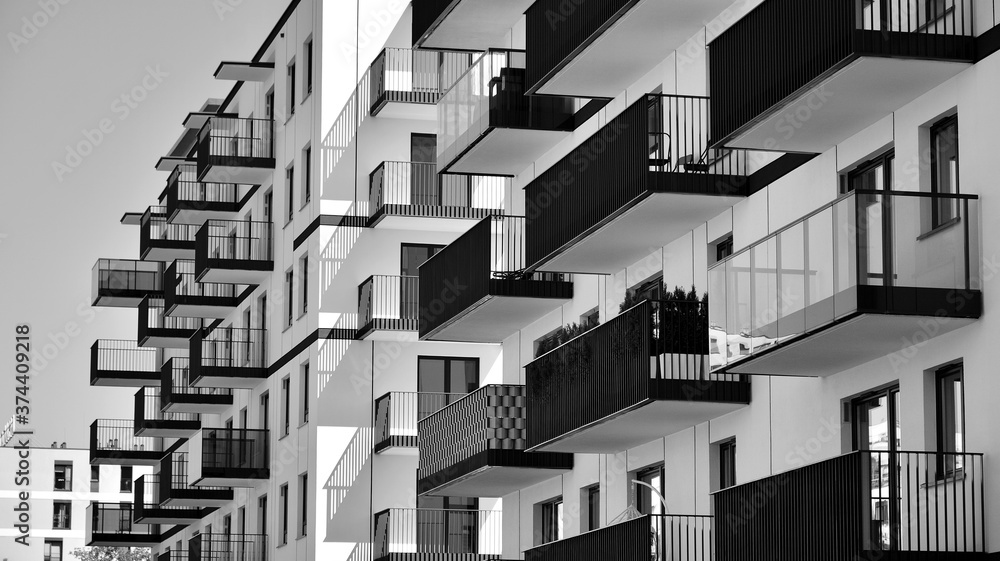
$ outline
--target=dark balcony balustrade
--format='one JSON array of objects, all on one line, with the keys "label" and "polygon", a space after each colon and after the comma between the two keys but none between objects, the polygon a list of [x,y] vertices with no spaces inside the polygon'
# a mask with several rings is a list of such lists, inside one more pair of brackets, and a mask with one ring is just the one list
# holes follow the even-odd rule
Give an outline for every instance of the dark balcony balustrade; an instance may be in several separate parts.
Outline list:
[{"label": "dark balcony balustrade", "polygon": [[169,524],[188,525],[201,519],[216,509],[212,508],[202,508],[162,504],[160,499],[161,479],[161,474],[144,474],[135,481],[133,492],[133,521],[137,523],[152,524]]},{"label": "dark balcony balustrade", "polygon": [[235,498],[233,488],[222,486],[193,485],[189,482],[188,469],[188,453],[174,452],[164,457],[160,464],[158,498],[160,504],[173,507],[184,507],[204,509],[224,506]]},{"label": "dark balcony balustrade", "polygon": [[642,516],[529,549],[524,552],[524,561],[566,561],[615,559],[639,561],[654,560],[712,561],[715,557],[713,535],[713,517],[693,515],[667,515],[656,514]]},{"label": "dark balcony balustrade", "polygon": [[[767,478],[718,491],[713,495],[715,515],[720,522],[716,538],[716,558],[736,561],[817,559],[821,561],[846,559],[941,560],[986,559],[984,512],[985,486],[982,455],[969,453],[857,451]],[[748,505],[753,505],[752,516],[747,513]]]},{"label": "dark balcony balustrade", "polygon": [[424,559],[459,560],[475,561],[502,558],[502,511],[446,509],[413,509],[393,508],[376,513],[374,517],[374,538],[372,560],[377,561],[416,561]]},{"label": "dark balcony balustrade", "polygon": [[371,88],[371,115],[396,116],[406,118],[414,118],[425,114],[432,120],[435,114],[433,109],[427,112],[421,111],[413,105],[435,105],[439,99],[471,65],[477,53],[465,51],[457,52],[395,48],[384,48],[370,66]]},{"label": "dark balcony balustrade", "polygon": [[233,534],[204,532],[192,537],[188,540],[188,561],[264,561],[268,560],[267,547],[267,536],[262,534]]},{"label": "dark balcony balustrade", "polygon": [[524,385],[487,385],[441,409],[418,423],[419,466],[417,476],[418,494],[475,497],[499,497],[559,475],[573,468],[573,454],[541,452],[526,453],[526,402]]},{"label": "dark balcony balustrade", "polygon": [[274,266],[273,225],[269,222],[233,221],[212,220],[205,223],[196,234],[195,278],[198,282],[240,284],[258,284],[270,276]]},{"label": "dark balcony balustrade", "polygon": [[98,340],[91,346],[91,386],[102,386],[137,387],[156,384],[160,377],[158,350],[154,348],[141,348],[132,340]]},{"label": "dark balcony balustrade", "polygon": [[188,554],[187,550],[170,550],[159,554],[156,559],[156,561],[188,561]]},{"label": "dark balcony balustrade", "polygon": [[910,2],[903,0],[818,0],[810,3],[793,0],[765,1],[716,37],[709,45],[709,77],[713,107],[711,134],[713,144],[747,148],[821,153],[886,116],[967,68],[976,59],[972,0]]},{"label": "dark balcony balustrade", "polygon": [[647,300],[539,357],[526,366],[527,412],[527,446],[530,450],[585,453],[612,453],[628,449],[736,410],[750,402],[750,378],[744,375],[714,374],[709,372],[708,303],[693,301],[651,301]]},{"label": "dark balcony balustrade", "polygon": [[370,174],[369,225],[400,229],[420,229],[427,226],[420,224],[419,218],[460,219],[456,221],[442,222],[434,228],[464,231],[467,225],[462,219],[482,219],[492,214],[502,214],[512,181],[507,177],[443,174],[439,175],[435,164],[414,162],[383,162]]},{"label": "dark balcony balustrade", "polygon": [[[916,332],[932,338],[972,323],[982,312],[979,199],[974,195],[936,195],[927,192],[859,191],[849,193],[709,268],[710,340],[713,369],[734,373],[807,376],[826,376],[901,350]],[[930,318],[934,320],[933,332],[921,327]]]},{"label": "dark balcony balustrade", "polygon": [[174,224],[190,224],[199,226],[208,220],[218,220],[235,219],[252,191],[252,187],[229,183],[210,183],[198,181],[198,171],[196,165],[177,165],[170,175],[161,201],[165,202],[165,212],[168,222]]},{"label": "dark balcony balustrade", "polygon": [[123,259],[99,259],[92,270],[92,305],[97,306],[120,307],[136,307],[147,296],[163,296],[162,281],[163,263]]},{"label": "dark balcony balustrade", "polygon": [[202,387],[195,387],[190,385],[190,362],[188,358],[180,357],[173,357],[165,362],[160,371],[160,396],[161,400],[160,409],[165,413],[222,414],[233,405],[233,396],[232,389],[226,388]]},{"label": "dark balcony balustrade", "polygon": [[710,99],[696,96],[645,95],[533,181],[524,189],[527,220],[527,259],[533,268],[607,274],[619,271],[647,256],[651,247],[662,247],[724,211],[751,194],[746,150],[709,149]]},{"label": "dark balcony balustrade", "polygon": [[483,220],[420,266],[420,283],[419,333],[421,339],[480,342],[501,342],[519,329],[560,306],[573,297],[572,276],[559,273],[525,272],[525,217],[492,216]]},{"label": "dark balcony balustrade", "polygon": [[165,314],[172,317],[204,318],[209,319],[224,319],[234,310],[241,300],[243,289],[240,285],[225,283],[197,282],[195,273],[196,266],[193,260],[176,260],[165,268],[163,281]]},{"label": "dark balcony balustrade", "polygon": [[201,428],[201,419],[198,413],[165,412],[161,410],[161,401],[160,389],[156,387],[146,387],[138,390],[134,397],[134,435],[139,436],[145,436],[173,438],[188,438]]},{"label": "dark balcony balustrade", "polygon": [[178,348],[188,348],[189,340],[202,326],[202,319],[198,318],[174,316],[167,316],[165,312],[165,300],[161,297],[145,297],[138,307],[138,322],[137,339],[139,347]]},{"label": "dark balcony balustrade", "polygon": [[414,45],[429,49],[470,49],[481,50],[498,45],[503,45],[509,38],[510,31],[517,23],[531,4],[533,0],[506,0],[499,2],[488,0],[418,0],[413,3],[411,32]]},{"label": "dark balcony balustrade", "polygon": [[394,335],[385,332],[411,331],[416,332],[418,328],[418,277],[407,276],[372,275],[358,287],[359,308],[358,317],[358,339],[379,339],[387,337],[398,338],[398,334]]},{"label": "dark balcony balustrade", "polygon": [[219,327],[206,334],[202,331],[197,332],[190,340],[189,385],[195,387],[232,388],[249,389],[255,387],[268,376],[267,341],[267,333],[265,329],[247,328]]},{"label": "dark balcony balustrade", "polygon": [[271,179],[275,166],[273,139],[274,125],[272,119],[259,119],[222,116],[209,117],[199,132],[197,144],[197,180],[211,183],[260,185]]},{"label": "dark balcony balustrade", "polygon": [[435,412],[465,396],[467,394],[451,393],[411,392],[388,392],[375,401],[374,448],[374,453],[416,455],[418,431],[418,422]]},{"label": "dark balcony balustrade", "polygon": [[151,206],[145,211],[140,219],[140,255],[142,260],[167,262],[177,259],[190,259],[194,257],[195,249],[195,234],[198,226],[187,224],[179,224],[168,223],[165,206]]},{"label": "dark balcony balustrade", "polygon": [[118,503],[93,502],[87,507],[86,516],[86,545],[93,547],[101,546],[112,547],[152,547],[160,544],[166,534],[161,534],[161,529],[158,524],[133,523],[133,507],[131,503],[122,504]]},{"label": "dark balcony balustrade", "polygon": [[251,487],[260,481],[268,479],[270,471],[269,438],[269,430],[214,428],[205,428],[188,440],[189,459],[188,482],[192,485],[243,487]]},{"label": "dark balcony balustrade", "polygon": [[539,156],[550,149],[604,105],[604,101],[588,101],[565,97],[526,95],[524,62],[525,52],[491,49],[483,54],[437,103],[438,143],[437,163],[439,172],[514,176],[522,171]]},{"label": "dark balcony balustrade", "polygon": [[104,464],[127,465],[142,465],[153,466],[158,465],[164,453],[161,438],[135,435],[135,425],[133,419],[97,419],[90,426],[90,461],[92,465]]}]

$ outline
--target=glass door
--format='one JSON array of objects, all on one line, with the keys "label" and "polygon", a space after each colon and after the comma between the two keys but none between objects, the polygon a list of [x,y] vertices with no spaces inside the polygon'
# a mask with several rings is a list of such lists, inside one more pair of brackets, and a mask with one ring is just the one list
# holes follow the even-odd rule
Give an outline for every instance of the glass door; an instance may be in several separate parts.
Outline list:
[{"label": "glass door", "polygon": [[411,133],[411,163],[412,167],[411,180],[411,204],[436,206],[440,204],[440,187],[436,167],[437,145],[437,135],[427,134]]},{"label": "glass door", "polygon": [[898,417],[899,399],[899,387],[893,387],[860,398],[854,402],[853,414],[854,444],[855,450],[868,451],[870,461],[869,494],[869,532],[868,539],[873,550],[891,550],[897,548],[899,541],[899,467],[896,452],[900,445],[900,426]]},{"label": "glass door", "polygon": [[[890,227],[888,207],[889,201],[885,196],[870,194],[858,194],[858,254],[859,279],[862,284],[873,286],[887,286],[891,284],[892,274],[891,255],[885,253],[884,248],[888,247]],[[893,183],[894,152],[890,151],[863,164],[847,175],[844,191],[851,192],[856,190],[875,191],[891,190]]]}]

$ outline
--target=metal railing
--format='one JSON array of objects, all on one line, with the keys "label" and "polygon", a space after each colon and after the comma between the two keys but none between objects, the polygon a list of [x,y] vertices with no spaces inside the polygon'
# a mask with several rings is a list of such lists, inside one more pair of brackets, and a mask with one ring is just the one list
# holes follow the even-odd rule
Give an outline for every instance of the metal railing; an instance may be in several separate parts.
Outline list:
[{"label": "metal railing", "polygon": [[109,340],[101,339],[95,341],[91,348],[92,371],[131,372],[159,372],[159,365],[158,349],[139,347],[134,340]]},{"label": "metal railing", "polygon": [[133,523],[133,507],[131,503],[119,504],[121,503],[92,502],[87,508],[87,516],[90,521],[90,527],[93,534],[116,535],[126,534],[156,536],[159,532],[159,525]]},{"label": "metal railing", "polygon": [[169,296],[171,300],[177,297],[234,298],[239,295],[237,285],[228,283],[197,282],[195,274],[196,268],[194,260],[181,260],[177,259],[167,267],[164,274],[165,296]]},{"label": "metal railing", "polygon": [[455,52],[398,48],[385,48],[372,63],[370,70],[373,111],[378,104],[388,98],[393,101],[433,104],[464,74],[473,61],[474,53],[468,52]]},{"label": "metal railing", "polygon": [[166,212],[170,212],[181,207],[194,210],[206,210],[218,203],[233,205],[231,210],[236,211],[235,207],[240,201],[240,192],[238,186],[232,183],[212,183],[197,181],[198,174],[196,165],[190,164],[178,165],[168,177],[166,191]]},{"label": "metal railing", "polygon": [[166,316],[165,311],[165,303],[164,298],[147,296],[139,305],[139,318],[141,325],[145,327],[145,335],[151,329],[193,331],[202,327],[202,322],[201,318],[174,316]]},{"label": "metal railing", "polygon": [[265,469],[269,467],[269,431],[256,429],[235,429],[213,428],[202,430],[202,462],[203,470],[250,469]]},{"label": "metal railing", "polygon": [[[198,361],[201,367],[244,368],[264,368],[268,367],[267,356],[267,330],[258,328],[247,328],[219,327],[201,339],[197,349],[192,348],[191,361]],[[191,340],[194,347],[197,340],[197,336]]]},{"label": "metal railing", "polygon": [[189,561],[188,550],[172,550],[161,553],[157,558],[157,561]]},{"label": "metal railing", "polygon": [[197,245],[198,253],[195,260],[212,259],[256,261],[271,261],[273,257],[273,226],[271,222],[209,220],[197,233]]},{"label": "metal railing", "polygon": [[160,388],[154,387],[146,387],[138,389],[134,397],[135,402],[134,417],[135,425],[138,430],[143,421],[199,421],[201,416],[197,413],[186,413],[162,410],[162,404]]},{"label": "metal railing", "polygon": [[204,153],[214,159],[219,158],[228,159],[235,163],[242,159],[269,159],[274,157],[273,146],[273,119],[264,119],[215,116],[208,118],[199,133],[199,142],[198,146],[199,158]]},{"label": "metal railing", "polygon": [[383,559],[395,553],[416,553],[436,555],[475,555],[480,559],[499,559],[502,553],[502,511],[446,509],[413,509],[393,508],[376,513],[374,523],[373,559]]},{"label": "metal railing", "polygon": [[375,406],[374,436],[373,441],[377,447],[381,443],[388,441],[392,437],[408,437],[416,440],[418,433],[418,422],[466,395],[457,393],[409,392],[389,392],[376,400]]},{"label": "metal railing", "polygon": [[211,491],[232,491],[230,487],[219,486],[195,485],[190,484],[188,478],[188,453],[174,452],[162,460],[160,464],[161,469],[159,475],[159,488],[158,492],[160,497],[168,497],[173,495],[172,490]]},{"label": "metal railing", "polygon": [[419,315],[419,298],[418,285],[419,277],[410,276],[371,275],[359,287],[359,325],[363,328],[376,320],[396,320],[399,325],[386,327],[401,329],[416,329]]},{"label": "metal railing", "polygon": [[143,214],[140,220],[140,247],[144,249],[150,247],[152,242],[162,240],[174,242],[194,242],[198,226],[186,224],[175,224],[167,222],[167,206],[150,206]]},{"label": "metal railing", "polygon": [[497,214],[503,212],[506,195],[512,180],[506,177],[444,174],[438,175],[436,163],[386,161],[380,164],[370,175],[370,214],[374,215],[386,205],[471,208],[490,210]]},{"label": "metal railing", "polygon": [[134,419],[96,419],[91,426],[91,449],[102,451],[141,452],[157,451],[161,449],[161,443],[159,438],[134,436]]},{"label": "metal railing", "polygon": [[859,29],[871,31],[933,34],[938,35],[965,36],[974,35],[973,0],[953,0],[914,2],[910,0],[855,0],[860,21]]},{"label": "metal railing", "polygon": [[718,175],[747,176],[748,151],[739,149],[709,149],[710,98],[701,96],[651,94],[646,96],[647,112],[649,170],[679,173],[704,173]]},{"label": "metal railing", "polygon": [[193,537],[188,540],[188,561],[265,561],[267,557],[267,536],[262,534],[227,534],[211,532],[205,532]]},{"label": "metal railing", "polygon": [[163,371],[166,375],[166,379],[169,383],[169,392],[164,391],[161,398],[165,399],[170,395],[176,394],[193,395],[232,395],[232,388],[196,387],[190,385],[189,373],[190,371],[190,362],[189,358],[183,357],[173,357],[166,362],[163,367]]}]

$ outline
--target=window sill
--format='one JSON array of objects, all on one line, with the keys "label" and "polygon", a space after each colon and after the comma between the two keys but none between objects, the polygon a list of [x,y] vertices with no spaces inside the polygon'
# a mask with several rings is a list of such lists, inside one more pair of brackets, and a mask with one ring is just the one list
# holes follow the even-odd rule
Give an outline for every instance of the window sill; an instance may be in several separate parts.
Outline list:
[{"label": "window sill", "polygon": [[300,320],[307,315],[307,311],[304,310],[297,316],[296,321]]},{"label": "window sill", "polygon": [[308,420],[304,420],[306,421],[302,421],[298,427],[300,430],[308,425]]},{"label": "window sill", "polygon": [[306,198],[305,203],[301,206],[299,210],[300,212],[305,210],[310,206],[311,198]]},{"label": "window sill", "polygon": [[291,219],[287,219],[283,226],[283,229],[286,229],[292,224],[293,220]]},{"label": "window sill", "polygon": [[304,105],[310,98],[312,93],[312,89],[310,88],[306,90],[304,95],[300,102],[300,105]]},{"label": "window sill", "polygon": [[922,241],[928,238],[932,237],[941,232],[947,230],[960,223],[960,217],[955,217],[936,226],[929,231],[920,235],[916,239],[916,241]]},{"label": "window sill", "polygon": [[296,539],[296,541],[298,541],[308,537],[308,534],[300,534]]},{"label": "window sill", "polygon": [[293,110],[290,114],[285,120],[284,125],[287,126],[291,122],[295,115],[294,110]]},{"label": "window sill", "polygon": [[289,322],[282,328],[282,333],[284,333],[288,331],[292,326],[292,324],[293,323]]},{"label": "window sill", "polygon": [[279,442],[284,439],[288,437],[290,435],[290,431],[279,436],[278,440]]}]

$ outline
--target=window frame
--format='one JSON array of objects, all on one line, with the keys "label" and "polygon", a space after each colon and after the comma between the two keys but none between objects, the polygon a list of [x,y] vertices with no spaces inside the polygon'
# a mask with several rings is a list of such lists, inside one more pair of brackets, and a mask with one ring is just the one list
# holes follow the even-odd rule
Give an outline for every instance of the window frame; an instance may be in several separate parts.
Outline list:
[{"label": "window frame", "polygon": [[[63,561],[63,539],[58,539],[46,538],[43,543],[43,561]],[[52,557],[52,546],[58,546],[58,557]]]},{"label": "window frame", "polygon": [[540,541],[539,545],[552,543],[564,539],[565,534],[563,522],[564,506],[563,496],[559,496],[539,504],[540,522]]},{"label": "window frame", "polygon": [[301,389],[300,393],[302,397],[300,409],[300,421],[303,425],[309,422],[309,391],[311,384],[309,383],[310,369],[310,364],[308,360],[300,365],[300,382]]},{"label": "window frame", "polygon": [[717,482],[719,490],[727,489],[736,485],[736,463],[737,445],[735,436],[718,443],[719,477]]},{"label": "window frame", "polygon": [[[935,425],[937,450],[943,454],[938,454],[938,478],[955,477],[964,472],[964,466],[958,461],[958,456],[946,456],[946,453],[964,454],[964,440],[966,432],[964,370],[964,366],[961,362],[942,367],[935,371],[935,384],[936,416]],[[951,411],[952,417],[948,419],[948,405],[945,401],[949,399],[958,401],[958,410]],[[954,395],[955,381],[959,383],[959,395]],[[961,435],[961,443],[956,436]]]},{"label": "window frame", "polygon": [[[57,461],[54,464],[54,468],[53,491],[66,492],[73,490],[73,462]],[[62,475],[63,488],[58,486],[60,479],[60,472]],[[61,467],[63,471],[59,471]]]},{"label": "window frame", "polygon": [[296,60],[293,56],[286,65],[286,88],[288,119],[295,115],[296,99],[296,82],[297,78],[296,71]]},{"label": "window frame", "polygon": [[[72,529],[72,501],[63,501],[53,500],[52,529],[57,530],[68,530]],[[61,505],[65,506],[65,525],[63,526],[57,525],[60,504]]]},{"label": "window frame", "polygon": [[[954,113],[937,121],[929,127],[930,164],[931,174],[930,190],[932,194],[960,194],[960,158],[959,141],[958,114]],[[943,191],[939,180],[940,176],[940,156],[938,148],[938,139],[942,137],[941,132],[954,127],[953,139],[955,175],[949,191]],[[950,224],[958,219],[958,214],[953,202],[947,217],[943,216],[942,209],[943,204],[947,204],[950,200],[938,200],[936,204],[931,204],[931,230]]]},{"label": "window frame", "polygon": [[299,537],[308,537],[308,531],[308,472],[305,472],[299,475],[299,510],[301,519],[299,526]]},{"label": "window frame", "polygon": [[587,523],[587,527],[585,531],[592,531],[600,528],[600,484],[595,484],[586,488]]},{"label": "window frame", "polygon": [[132,466],[125,465],[121,466],[119,488],[121,493],[129,493],[133,492],[134,484],[134,471]]},{"label": "window frame", "polygon": [[313,90],[314,72],[314,48],[313,37],[309,36],[303,44],[303,63],[305,66],[305,80],[302,104],[308,99]]},{"label": "window frame", "polygon": [[288,509],[288,484],[286,483],[279,486],[279,495],[281,506],[281,530],[279,534],[280,538],[279,545],[286,545],[288,541],[289,510]]},{"label": "window frame", "polygon": [[281,438],[288,436],[290,433],[290,418],[291,420],[290,409],[291,402],[290,399],[291,390],[290,383],[290,376],[287,375],[282,378],[280,383],[282,400],[281,405],[283,409],[282,413]]}]

